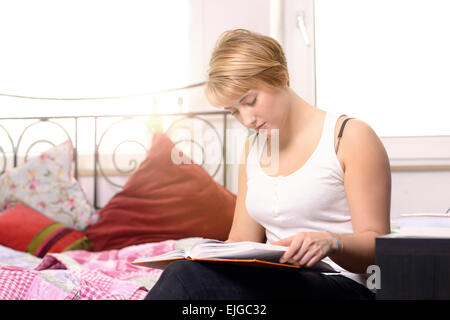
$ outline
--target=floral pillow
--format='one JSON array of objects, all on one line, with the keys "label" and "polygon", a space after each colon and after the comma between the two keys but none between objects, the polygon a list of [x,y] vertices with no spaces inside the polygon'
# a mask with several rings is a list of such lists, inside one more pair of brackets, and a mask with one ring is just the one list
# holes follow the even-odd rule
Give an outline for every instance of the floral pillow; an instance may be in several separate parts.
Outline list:
[{"label": "floral pillow", "polygon": [[32,158],[22,165],[18,167],[14,168],[0,176],[0,215],[17,204],[24,204],[46,216],[68,227],[74,228],[78,230],[83,230],[88,226],[97,221],[97,215],[94,208],[87,199],[80,185],[74,178],[72,170],[72,162],[73,156],[71,142],[67,141],[43,153],[38,157]]}]

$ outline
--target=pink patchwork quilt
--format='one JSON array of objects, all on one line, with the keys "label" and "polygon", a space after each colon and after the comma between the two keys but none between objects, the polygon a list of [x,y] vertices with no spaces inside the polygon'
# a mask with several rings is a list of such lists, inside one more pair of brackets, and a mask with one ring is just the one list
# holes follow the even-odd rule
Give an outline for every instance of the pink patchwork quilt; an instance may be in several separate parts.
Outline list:
[{"label": "pink patchwork quilt", "polygon": [[179,240],[169,240],[161,242],[144,244],[127,247],[119,250],[112,250],[97,252],[81,251],[72,251],[56,254],[48,254],[41,259],[27,253],[16,251],[10,248],[0,245],[0,299],[21,300],[45,300],[92,299],[110,300],[123,299],[139,300],[144,298],[150,289],[160,277],[162,270],[132,265],[131,262],[137,258],[158,255],[174,249]]}]

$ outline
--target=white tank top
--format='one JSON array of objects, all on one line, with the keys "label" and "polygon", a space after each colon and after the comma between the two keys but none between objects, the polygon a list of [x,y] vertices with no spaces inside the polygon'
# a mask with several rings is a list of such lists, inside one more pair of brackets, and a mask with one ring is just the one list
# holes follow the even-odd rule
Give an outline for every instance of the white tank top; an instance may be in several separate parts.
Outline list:
[{"label": "white tank top", "polygon": [[[334,142],[336,122],[341,115],[336,113],[326,112],[325,119],[319,143],[313,153],[303,166],[289,175],[276,177],[268,175],[261,168],[260,161],[266,140],[263,135],[255,135],[256,139],[250,150],[247,161],[247,186],[246,207],[250,216],[265,228],[266,232],[267,243],[291,236],[299,232],[322,231],[328,231],[340,234],[353,234],[353,229],[344,186],[344,173],[335,152]],[[357,274],[347,271],[327,257],[322,260],[330,265],[342,275],[346,276],[366,286],[367,274]],[[250,139],[251,143],[254,137]]]}]

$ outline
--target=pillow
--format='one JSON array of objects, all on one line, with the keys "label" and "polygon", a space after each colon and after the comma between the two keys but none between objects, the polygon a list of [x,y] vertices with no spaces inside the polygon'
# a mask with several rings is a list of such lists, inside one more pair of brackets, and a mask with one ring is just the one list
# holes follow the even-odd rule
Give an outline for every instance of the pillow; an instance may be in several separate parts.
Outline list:
[{"label": "pillow", "polygon": [[30,207],[48,217],[68,227],[74,228],[78,230],[83,230],[90,224],[96,222],[97,215],[93,207],[87,199],[80,185],[73,177],[72,166],[73,156],[71,143],[68,141],[43,153],[39,156],[31,159],[20,166],[12,169],[0,176],[0,213],[13,207],[17,204],[25,204]]},{"label": "pillow", "polygon": [[19,251],[28,252],[38,257],[42,257],[48,252],[52,252],[56,253],[71,250],[89,249],[92,245],[84,234],[79,231],[66,227],[30,208],[25,205],[20,204],[0,215],[0,244]]},{"label": "pillow", "polygon": [[[191,237],[202,237],[223,240],[227,239],[233,218],[236,196],[215,181],[203,168],[196,164],[174,164],[171,159],[171,155],[174,144],[165,134],[155,131],[153,134],[152,143],[146,158],[139,167],[130,177],[122,190],[113,197],[99,213],[99,219],[97,223],[88,227],[85,232],[87,236],[93,243],[93,251],[113,249],[119,249],[130,245]],[[173,152],[180,152],[176,148]]]}]

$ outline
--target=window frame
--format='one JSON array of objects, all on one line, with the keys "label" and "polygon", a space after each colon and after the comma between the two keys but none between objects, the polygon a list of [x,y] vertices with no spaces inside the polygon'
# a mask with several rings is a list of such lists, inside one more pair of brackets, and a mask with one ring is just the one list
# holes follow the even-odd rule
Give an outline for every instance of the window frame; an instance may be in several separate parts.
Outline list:
[{"label": "window frame", "polygon": [[[284,26],[283,45],[286,54],[291,75],[290,87],[310,103],[316,106],[317,97],[316,86],[316,81],[315,28],[314,24],[315,18],[314,6],[315,0],[273,0],[281,3],[284,7],[284,21],[279,22]],[[380,136],[380,139],[384,145],[389,157],[392,171],[433,171],[450,170],[450,135],[438,135],[436,136]],[[297,23],[297,18],[299,14],[303,14],[303,19],[307,35],[309,39],[309,46],[307,46],[301,31]],[[295,73],[293,70],[302,70],[302,72]]]}]

